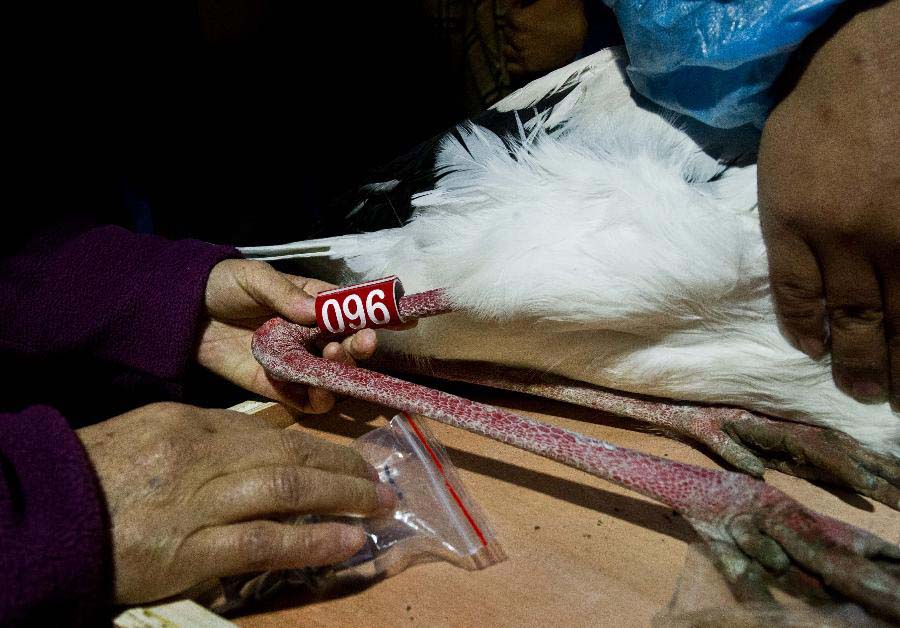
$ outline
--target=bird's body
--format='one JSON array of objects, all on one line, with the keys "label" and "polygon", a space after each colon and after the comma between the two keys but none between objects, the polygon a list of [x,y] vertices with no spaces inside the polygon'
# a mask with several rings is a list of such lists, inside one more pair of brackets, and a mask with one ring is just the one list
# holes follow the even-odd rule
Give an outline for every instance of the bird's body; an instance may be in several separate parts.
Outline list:
[{"label": "bird's body", "polygon": [[403,194],[413,213],[403,227],[246,251],[254,256],[324,260],[332,279],[355,281],[397,273],[410,293],[443,286],[459,312],[422,321],[414,330],[381,336],[381,347],[419,357],[483,361],[547,372],[617,390],[676,399],[730,405],[843,431],[876,451],[900,455],[900,419],[886,404],[865,405],[852,400],[834,386],[827,358],[816,362],[791,346],[779,332],[769,289],[767,262],[756,204],[755,136],[712,130],[660,112],[631,92],[624,71],[626,60],[622,52],[608,49],[537,80],[499,103],[492,114],[505,130],[468,122],[442,137],[420,174],[428,184],[411,192],[402,174],[366,185],[367,198],[353,210],[356,215],[384,205],[393,212]]}]

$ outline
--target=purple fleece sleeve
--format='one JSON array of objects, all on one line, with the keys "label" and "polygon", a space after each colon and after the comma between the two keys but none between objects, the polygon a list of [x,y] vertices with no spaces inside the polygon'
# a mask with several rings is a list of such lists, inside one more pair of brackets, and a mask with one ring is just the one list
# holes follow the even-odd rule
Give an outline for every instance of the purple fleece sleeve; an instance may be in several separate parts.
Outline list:
[{"label": "purple fleece sleeve", "polygon": [[33,406],[17,414],[0,414],[0,625],[55,625],[78,626],[99,625],[109,613],[112,601],[112,557],[105,507],[97,481],[82,445],[63,417],[53,409],[45,406]]},{"label": "purple fleece sleeve", "polygon": [[172,241],[154,236],[136,234],[115,226],[105,226],[69,233],[47,233],[35,238],[16,253],[0,261],[0,348],[15,355],[40,360],[59,354],[78,352],[164,379],[174,379],[182,373],[193,351],[207,277],[213,266],[224,259],[240,256],[236,249],[192,240]]}]

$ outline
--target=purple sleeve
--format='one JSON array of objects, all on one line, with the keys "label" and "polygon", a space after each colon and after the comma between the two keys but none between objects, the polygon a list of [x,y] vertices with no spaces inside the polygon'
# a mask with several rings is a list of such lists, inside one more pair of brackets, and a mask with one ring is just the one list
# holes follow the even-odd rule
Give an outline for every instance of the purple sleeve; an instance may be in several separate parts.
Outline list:
[{"label": "purple sleeve", "polygon": [[105,507],[97,481],[82,445],[63,417],[53,409],[45,406],[33,406],[18,414],[0,414],[0,576],[0,625],[99,625],[109,613],[112,602],[112,570],[111,547]]},{"label": "purple sleeve", "polygon": [[136,234],[115,226],[104,226],[65,234],[51,233],[34,238],[16,253],[0,262],[0,349],[21,357],[44,359],[59,353],[80,352],[166,380],[180,376],[192,354],[208,275],[215,263],[239,255],[236,249],[193,240],[171,241],[154,236]]}]

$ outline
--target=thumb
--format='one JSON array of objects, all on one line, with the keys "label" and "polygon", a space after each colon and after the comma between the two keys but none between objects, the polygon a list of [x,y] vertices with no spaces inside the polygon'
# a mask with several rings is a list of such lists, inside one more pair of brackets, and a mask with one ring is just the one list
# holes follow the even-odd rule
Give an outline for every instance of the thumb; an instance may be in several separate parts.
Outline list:
[{"label": "thumb", "polygon": [[253,299],[273,312],[293,322],[305,325],[315,324],[315,297],[304,290],[304,281],[293,281],[291,277],[276,270],[268,264],[263,263],[246,275],[248,280],[245,289]]}]

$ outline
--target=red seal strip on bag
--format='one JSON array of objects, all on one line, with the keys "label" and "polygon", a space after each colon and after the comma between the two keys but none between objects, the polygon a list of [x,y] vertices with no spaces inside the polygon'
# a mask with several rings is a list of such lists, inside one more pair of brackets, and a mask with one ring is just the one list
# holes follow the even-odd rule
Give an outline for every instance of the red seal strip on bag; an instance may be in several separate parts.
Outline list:
[{"label": "red seal strip on bag", "polygon": [[338,288],[318,293],[315,300],[315,312],[318,329],[323,332],[333,334],[351,334],[363,328],[379,328],[403,323],[397,304],[399,299],[403,294],[403,286],[396,275],[360,284]]}]

